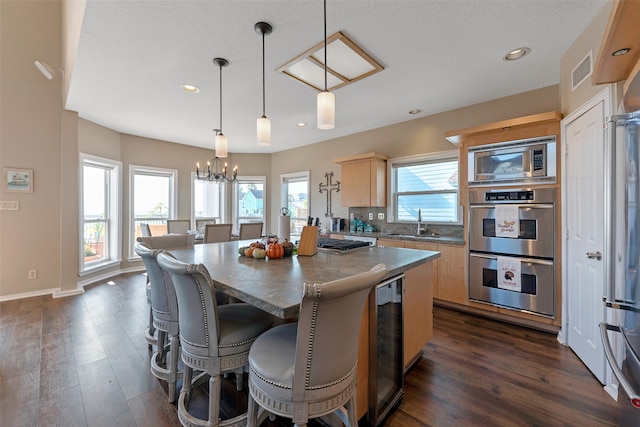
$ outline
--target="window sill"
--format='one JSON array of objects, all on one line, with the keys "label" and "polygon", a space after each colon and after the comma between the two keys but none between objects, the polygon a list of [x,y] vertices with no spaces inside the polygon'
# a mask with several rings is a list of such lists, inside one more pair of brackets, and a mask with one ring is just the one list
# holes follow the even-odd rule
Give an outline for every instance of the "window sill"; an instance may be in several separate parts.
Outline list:
[{"label": "window sill", "polygon": [[93,265],[79,272],[79,277],[82,277],[93,274],[97,272],[109,269],[115,267],[119,266],[122,260],[109,260],[99,264]]}]

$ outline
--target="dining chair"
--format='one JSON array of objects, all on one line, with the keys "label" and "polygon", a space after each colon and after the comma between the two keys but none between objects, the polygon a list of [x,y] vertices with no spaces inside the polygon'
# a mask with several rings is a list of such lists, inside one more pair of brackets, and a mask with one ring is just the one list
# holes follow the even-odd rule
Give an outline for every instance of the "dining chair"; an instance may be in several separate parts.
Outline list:
[{"label": "dining chair", "polygon": [[368,271],[345,278],[323,283],[304,284],[298,322],[277,326],[263,333],[254,343],[249,354],[249,397],[247,427],[254,427],[260,424],[269,413],[292,419],[295,426],[306,426],[309,419],[335,413],[347,427],[357,427],[356,382],[359,330],[364,306],[370,291],[388,274],[385,264],[378,264]]},{"label": "dining chair", "polygon": [[175,234],[170,235],[157,236],[145,237],[138,237],[137,241],[144,244],[151,249],[167,249],[181,247],[193,247],[195,235],[191,234]]},{"label": "dining chair", "polygon": [[167,234],[186,234],[190,230],[191,226],[191,220],[184,220],[179,219],[175,220],[167,220]]},{"label": "dining chair", "polygon": [[[178,399],[178,416],[181,423],[186,426],[244,425],[246,421],[246,413],[220,423],[219,417],[221,386],[221,375],[232,372],[236,373],[236,388],[242,390],[243,369],[248,363],[248,356],[251,346],[257,337],[271,327],[273,319],[269,314],[255,307],[245,303],[218,305],[213,297],[214,286],[208,271],[203,264],[187,264],[179,261],[163,251],[157,258],[159,265],[170,274],[174,284],[178,305],[182,359],[184,363],[183,386]],[[198,418],[189,413],[188,405],[193,384],[198,382],[200,375],[193,379],[193,369],[209,375],[209,386],[208,419]]]},{"label": "dining chair", "polygon": [[231,236],[232,224],[206,224],[204,236],[204,243],[226,242],[231,240]]},{"label": "dining chair", "polygon": [[143,237],[150,237],[152,236],[149,224],[147,223],[140,223],[140,227],[141,233]]},{"label": "dining chair", "polygon": [[258,239],[262,237],[262,233],[263,223],[256,223],[250,222],[252,223],[244,223],[240,224],[239,236],[239,240],[254,239]]},{"label": "dining chair", "polygon": [[205,230],[205,226],[208,224],[214,224],[218,223],[216,218],[198,218],[195,220],[196,226],[196,231],[199,233],[204,234]]}]

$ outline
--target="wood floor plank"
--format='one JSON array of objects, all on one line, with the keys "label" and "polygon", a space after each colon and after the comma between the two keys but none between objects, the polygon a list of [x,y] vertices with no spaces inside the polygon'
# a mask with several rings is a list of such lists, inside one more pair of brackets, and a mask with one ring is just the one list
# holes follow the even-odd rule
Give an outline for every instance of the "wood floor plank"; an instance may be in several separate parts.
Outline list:
[{"label": "wood floor plank", "polygon": [[[0,402],[0,426],[179,426],[176,407],[167,401],[167,386],[153,377],[149,367],[150,354],[144,336],[148,321],[149,307],[146,301],[145,276],[137,273],[116,276],[111,286],[106,280],[86,287],[84,294],[55,300],[46,296],[0,303]],[[559,344],[554,335],[434,306],[434,337],[423,349],[423,355],[405,377],[405,393],[399,405],[386,420],[384,427],[454,426],[527,427],[533,426],[592,427],[610,426],[638,427],[636,420],[617,420],[615,403],[570,349]],[[223,382],[222,417],[234,416],[246,406],[246,392],[237,393],[231,377]],[[194,391],[191,408],[194,415],[205,418],[207,409],[206,388]],[[290,420],[279,417],[274,421],[266,420],[261,427],[290,427]],[[311,421],[309,427],[323,426],[318,421]]]},{"label": "wood floor plank", "polygon": [[87,420],[89,426],[135,426],[135,421],[130,411],[128,404],[109,360],[105,358],[98,361],[77,367],[83,403]]}]

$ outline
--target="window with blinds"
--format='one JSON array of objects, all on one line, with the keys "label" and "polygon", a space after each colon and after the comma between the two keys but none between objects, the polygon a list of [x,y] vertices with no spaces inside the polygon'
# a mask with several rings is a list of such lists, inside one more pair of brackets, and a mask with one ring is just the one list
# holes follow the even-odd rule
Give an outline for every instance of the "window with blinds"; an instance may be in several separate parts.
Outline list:
[{"label": "window with blinds", "polygon": [[458,167],[458,152],[454,151],[434,155],[395,159],[390,160],[391,168],[391,187],[392,211],[393,220],[399,222],[416,222],[420,211],[422,221],[432,223],[461,223],[459,216]]}]

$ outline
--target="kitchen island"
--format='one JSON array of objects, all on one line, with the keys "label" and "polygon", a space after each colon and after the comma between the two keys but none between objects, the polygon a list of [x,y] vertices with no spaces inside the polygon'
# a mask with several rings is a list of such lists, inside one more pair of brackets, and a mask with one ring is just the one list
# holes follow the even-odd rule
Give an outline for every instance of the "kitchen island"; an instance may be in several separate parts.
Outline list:
[{"label": "kitchen island", "polygon": [[243,246],[248,246],[251,241],[233,241],[229,242],[197,245],[193,248],[175,249],[170,251],[178,260],[188,263],[202,264],[207,268],[216,287],[234,297],[253,305],[282,319],[291,319],[297,316],[304,283],[322,283],[346,277],[366,271],[379,263],[384,263],[388,270],[387,278],[393,277],[438,258],[440,253],[433,251],[419,251],[387,247],[374,247],[360,248],[345,252],[337,252],[320,250],[313,256],[295,256],[279,259],[257,259],[240,256],[237,250]]},{"label": "kitchen island", "polygon": [[[280,259],[257,259],[240,256],[237,251],[240,247],[248,245],[251,241],[234,241],[230,242],[196,245],[192,248],[170,249],[171,253],[182,262],[202,264],[206,266],[216,287],[232,296],[262,309],[284,320],[293,320],[297,317],[304,283],[322,283],[346,277],[366,271],[382,262],[388,269],[386,279],[405,274],[403,295],[404,305],[402,311],[403,325],[401,363],[405,370],[420,356],[422,348],[432,336],[432,318],[433,296],[432,281],[433,261],[440,257],[440,253],[435,251],[373,246],[340,252],[319,249],[315,256],[296,256]],[[369,389],[370,380],[369,375],[376,369],[370,369],[370,327],[375,328],[376,324],[371,322],[373,295],[370,295],[362,316],[359,343],[357,383],[357,415],[360,419],[368,410],[377,397]]]}]

